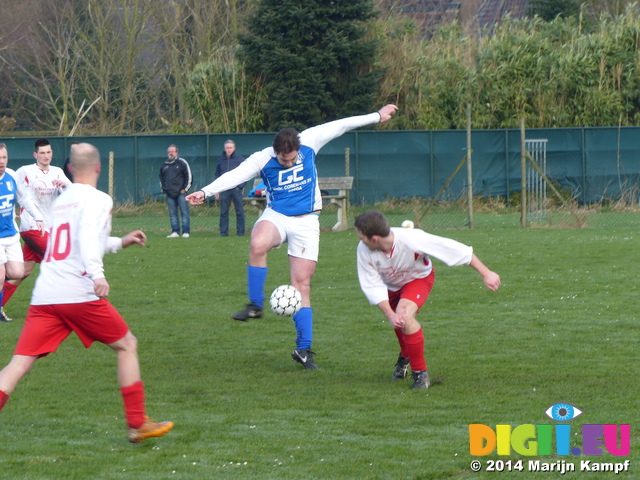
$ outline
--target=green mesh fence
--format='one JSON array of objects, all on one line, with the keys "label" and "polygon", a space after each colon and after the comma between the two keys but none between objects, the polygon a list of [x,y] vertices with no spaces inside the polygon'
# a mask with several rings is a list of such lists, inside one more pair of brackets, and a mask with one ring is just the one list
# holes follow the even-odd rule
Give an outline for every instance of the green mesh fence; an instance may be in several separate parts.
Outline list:
[{"label": "green mesh fence", "polygon": [[[379,208],[388,213],[396,225],[408,218],[422,228],[463,228],[469,225],[467,198],[468,186],[466,165],[456,171],[467,154],[467,131],[352,131],[324,146],[317,160],[318,175],[323,177],[354,176],[350,198],[350,218],[366,208]],[[528,226],[550,228],[604,226],[640,226],[640,143],[636,140],[640,135],[640,127],[619,128],[571,128],[526,130],[527,138],[547,138],[547,175],[562,197],[547,194],[547,216],[530,222]],[[115,214],[122,220],[145,216],[158,232],[170,230],[167,210],[157,177],[169,144],[177,144],[181,156],[190,163],[194,178],[193,190],[212,182],[217,159],[227,138],[231,138],[237,143],[237,151],[245,157],[271,144],[273,133],[255,134],[154,135],[150,136],[110,136],[73,139],[92,143],[98,147],[103,157],[103,172],[98,187],[107,193],[111,184],[116,206]],[[520,130],[473,130],[471,134],[472,154],[473,226],[478,228],[495,224],[519,226],[521,173]],[[33,138],[0,138],[8,147],[11,169],[33,162]],[[214,200],[207,205],[191,209],[193,230],[218,231],[219,205]],[[72,138],[50,137],[54,153],[54,165],[63,166]],[[320,220],[322,228],[329,229],[335,224],[336,206],[327,204]],[[257,209],[247,206],[246,215],[249,228],[257,218]],[[108,171],[108,159],[112,151],[114,160],[112,177]],[[233,206],[230,217],[232,233],[235,226]]]}]

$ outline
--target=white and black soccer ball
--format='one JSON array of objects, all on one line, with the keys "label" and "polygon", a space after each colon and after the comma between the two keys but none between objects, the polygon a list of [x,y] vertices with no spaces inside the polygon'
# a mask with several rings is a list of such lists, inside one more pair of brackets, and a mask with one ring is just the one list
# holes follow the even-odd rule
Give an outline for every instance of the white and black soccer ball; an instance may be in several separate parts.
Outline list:
[{"label": "white and black soccer ball", "polygon": [[291,285],[281,285],[274,290],[270,298],[270,305],[273,312],[280,316],[291,316],[298,312],[302,305],[302,300],[300,292],[296,288]]}]

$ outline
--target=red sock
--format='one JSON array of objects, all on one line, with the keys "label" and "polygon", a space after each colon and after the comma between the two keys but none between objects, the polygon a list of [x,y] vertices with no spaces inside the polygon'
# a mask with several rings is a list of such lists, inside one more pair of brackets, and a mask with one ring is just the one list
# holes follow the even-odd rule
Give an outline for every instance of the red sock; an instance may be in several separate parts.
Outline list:
[{"label": "red sock", "polygon": [[127,425],[132,428],[139,428],[145,423],[145,409],[144,404],[145,402],[143,381],[139,381],[127,387],[121,387],[121,393],[123,398],[125,415]]},{"label": "red sock", "polygon": [[424,352],[424,337],[422,327],[419,331],[409,335],[405,334],[404,337],[404,342],[409,353],[410,364],[413,371],[425,371],[427,368]]},{"label": "red sock", "polygon": [[3,288],[2,308],[3,307],[4,307],[11,297],[15,292],[18,286],[11,283],[7,281],[5,281]]},{"label": "red sock", "polygon": [[404,338],[404,334],[401,329],[394,329],[394,332],[398,339],[400,345],[401,353],[402,357],[407,358],[409,358],[409,352],[405,343]]},{"label": "red sock", "polygon": [[8,400],[9,396],[4,392],[0,390],[0,411],[1,411]]}]

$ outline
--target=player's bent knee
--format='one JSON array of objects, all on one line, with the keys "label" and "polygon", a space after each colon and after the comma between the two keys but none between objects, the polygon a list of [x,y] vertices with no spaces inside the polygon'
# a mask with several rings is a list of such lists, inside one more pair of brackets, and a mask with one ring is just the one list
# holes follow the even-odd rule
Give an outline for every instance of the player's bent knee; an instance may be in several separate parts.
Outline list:
[{"label": "player's bent knee", "polygon": [[110,347],[117,352],[137,352],[137,338],[129,331],[126,335],[119,340],[108,345]]},{"label": "player's bent knee", "polygon": [[137,338],[129,331],[125,337],[124,337],[126,341],[126,350],[130,351],[135,352],[137,351],[138,343]]},{"label": "player's bent knee", "polygon": [[26,276],[24,268],[22,262],[7,262],[5,265],[5,275],[7,279],[16,280],[22,280]]},{"label": "player's bent knee", "polygon": [[280,244],[274,244],[267,238],[261,237],[251,238],[250,249],[250,254],[256,256],[260,256],[265,255],[273,248]]}]

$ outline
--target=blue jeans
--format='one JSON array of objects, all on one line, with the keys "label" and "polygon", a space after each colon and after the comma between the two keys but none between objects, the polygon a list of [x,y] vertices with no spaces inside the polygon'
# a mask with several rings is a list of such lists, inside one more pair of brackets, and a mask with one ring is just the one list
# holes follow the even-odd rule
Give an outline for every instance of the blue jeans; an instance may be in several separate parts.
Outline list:
[{"label": "blue jeans", "polygon": [[178,197],[174,198],[167,196],[167,202],[172,232],[180,233],[180,225],[178,215],[178,209],[180,210],[180,214],[182,221],[182,234],[190,233],[190,219],[188,203],[185,198],[187,194],[180,194]]},{"label": "blue jeans", "polygon": [[232,201],[236,212],[236,231],[238,236],[244,236],[245,232],[245,218],[243,204],[243,190],[237,187],[227,191],[220,192],[219,197],[221,213],[220,214],[220,222],[219,227],[221,236],[227,236],[229,228],[229,215],[230,205]]}]

